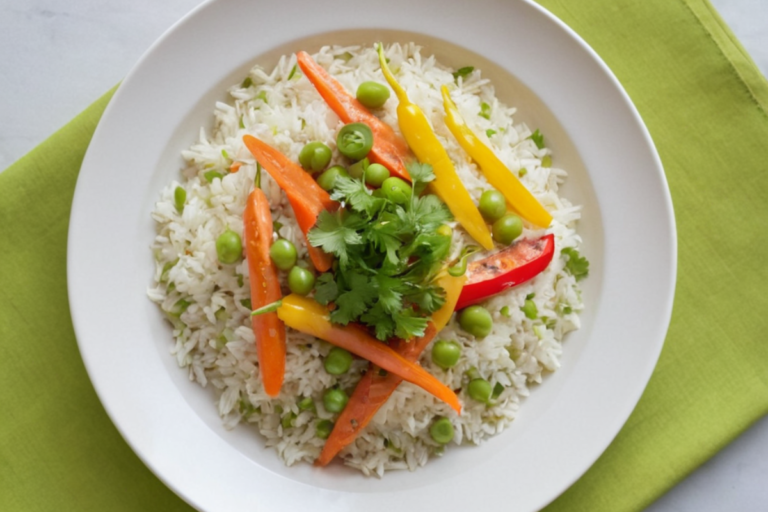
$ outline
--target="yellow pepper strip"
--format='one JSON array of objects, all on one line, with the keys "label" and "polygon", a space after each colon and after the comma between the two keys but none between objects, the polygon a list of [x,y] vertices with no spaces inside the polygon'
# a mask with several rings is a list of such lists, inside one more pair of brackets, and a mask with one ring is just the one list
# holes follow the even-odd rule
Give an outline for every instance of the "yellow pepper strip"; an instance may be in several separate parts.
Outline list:
[{"label": "yellow pepper strip", "polygon": [[451,98],[447,88],[444,84],[441,89],[444,102],[445,120],[447,126],[461,146],[478,165],[481,169],[489,183],[502,193],[516,213],[528,221],[540,227],[548,227],[552,221],[552,217],[520,181],[501,161],[488,146],[483,143],[468,127]]},{"label": "yellow pepper strip", "polygon": [[432,314],[431,320],[437,332],[443,329],[449,321],[454,311],[457,302],[467,278],[466,274],[456,277],[452,276],[446,272],[442,272],[436,279],[436,284],[444,289],[446,293],[446,300],[442,307]]},{"label": "yellow pepper strip", "polygon": [[278,317],[289,327],[327,341],[357,355],[386,370],[420,387],[451,406],[457,413],[461,413],[461,406],[458,398],[454,392],[417,364],[400,355],[387,345],[375,339],[363,329],[354,325],[346,326],[331,324],[328,310],[312,299],[294,294],[291,294],[284,298],[277,310]]},{"label": "yellow pepper strip", "polygon": [[405,91],[396,80],[388,67],[383,52],[383,46],[379,45],[378,50],[381,69],[387,81],[394,91],[398,99],[397,114],[399,127],[407,143],[420,162],[430,164],[433,168],[436,178],[430,185],[433,191],[445,202],[456,219],[475,240],[487,250],[493,248],[493,243],[489,229],[473,200],[459,178],[447,153],[435,135],[423,111],[410,101]]}]

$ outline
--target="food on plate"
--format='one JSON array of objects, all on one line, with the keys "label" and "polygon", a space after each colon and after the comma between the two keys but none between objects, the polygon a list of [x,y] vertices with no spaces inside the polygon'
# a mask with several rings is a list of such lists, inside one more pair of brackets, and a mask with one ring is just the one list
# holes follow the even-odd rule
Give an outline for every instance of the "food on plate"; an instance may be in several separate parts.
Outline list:
[{"label": "food on plate", "polygon": [[471,64],[452,70],[412,43],[365,47],[324,47],[313,56],[305,52],[284,56],[272,70],[254,67],[243,82],[230,88],[230,103],[216,103],[213,129],[201,129],[198,141],[182,153],[186,163],[181,179],[166,186],[152,214],[158,230],[152,248],[157,264],[149,295],[173,325],[172,353],[194,382],[212,388],[224,426],[253,425],[288,466],[301,460],[323,466],[336,458],[366,474],[383,475],[386,470],[415,468],[461,444],[477,444],[508,427],[531,388],[559,367],[564,334],[578,327],[582,303],[579,282],[590,271],[576,229],[581,210],[557,192],[567,176],[544,143],[544,134],[514,120],[515,110],[496,99],[492,84]]}]

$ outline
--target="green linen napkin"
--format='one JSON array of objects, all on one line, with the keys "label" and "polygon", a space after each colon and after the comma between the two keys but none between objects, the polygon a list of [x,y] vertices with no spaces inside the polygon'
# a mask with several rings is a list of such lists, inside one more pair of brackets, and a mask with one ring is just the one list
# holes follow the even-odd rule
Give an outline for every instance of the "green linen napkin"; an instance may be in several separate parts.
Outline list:
[{"label": "green linen napkin", "polygon": [[[644,396],[620,434],[594,466],[546,510],[555,511],[621,511],[643,509],[768,411],[768,344],[763,341],[768,328],[768,273],[765,262],[768,207],[768,84],[706,0],[539,1],[584,37],[616,74],[642,114],[661,155],[674,201],[679,237],[679,275],[672,322],[661,358]],[[0,510],[29,511],[66,510],[155,511],[192,510],[159,481],[129,449],[102,409],[83,367],[69,317],[65,267],[68,220],[75,183],[86,146],[111,93],[106,95],[41,145],[0,175],[0,409]]]}]

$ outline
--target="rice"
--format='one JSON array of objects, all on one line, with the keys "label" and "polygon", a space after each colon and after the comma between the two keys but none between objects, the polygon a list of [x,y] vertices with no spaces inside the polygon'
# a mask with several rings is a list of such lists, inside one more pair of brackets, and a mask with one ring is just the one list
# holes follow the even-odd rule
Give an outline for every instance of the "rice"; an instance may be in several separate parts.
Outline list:
[{"label": "rice", "polygon": [[[314,434],[317,421],[336,418],[322,407],[322,392],[337,385],[351,393],[368,363],[356,358],[350,371],[338,377],[327,374],[322,365],[331,345],[288,328],[285,382],[277,399],[268,397],[261,386],[250,315],[248,267],[244,259],[232,265],[219,264],[214,241],[226,228],[242,234],[244,203],[253,186],[257,164],[242,143],[243,134],[255,135],[297,162],[300,149],[309,141],[322,141],[334,150],[331,165],[345,161],[335,148],[335,136],[342,124],[296,67],[295,56],[283,56],[271,72],[255,66],[243,83],[230,88],[231,103],[216,103],[212,133],[201,128],[198,141],[182,154],[187,163],[177,180],[164,188],[152,214],[158,229],[152,248],[157,263],[148,296],[164,311],[174,328],[171,353],[193,381],[213,389],[219,413],[227,429],[244,422],[256,428],[287,465],[316,459],[325,442]],[[421,365],[452,389],[463,388],[466,371],[473,367],[501,393],[487,406],[459,393],[464,409],[460,416],[425,391],[404,381],[353,444],[339,454],[346,464],[372,476],[394,469],[415,469],[446,449],[432,440],[428,428],[437,416],[449,417],[456,433],[451,445],[476,444],[503,431],[514,419],[523,400],[537,383],[559,367],[565,333],[578,328],[582,304],[579,288],[559,254],[564,247],[578,248],[581,241],[575,230],[581,209],[557,194],[567,172],[541,163],[552,152],[533,143],[530,128],[514,121],[515,110],[496,100],[492,84],[478,70],[457,79],[452,96],[461,114],[554,217],[548,230],[525,229],[522,236],[534,238],[550,232],[555,236],[555,255],[549,267],[534,279],[484,302],[495,322],[490,336],[477,340],[458,327],[454,318],[435,339],[456,340],[463,349],[458,365],[444,371],[431,362],[429,345],[420,359]],[[444,125],[440,85],[454,82],[452,70],[423,55],[416,44],[394,44],[385,51],[390,65],[412,101],[424,110],[475,202],[490,186]],[[324,47],[313,57],[351,92],[367,79],[384,83],[373,47]],[[261,185],[269,199],[278,235],[294,242],[301,258],[306,259],[305,242],[284,194],[266,172],[261,174]],[[396,100],[390,100],[376,113],[397,131]],[[472,240],[454,223],[453,255]],[[178,186],[186,190],[187,200],[181,215],[174,206],[174,192]],[[532,298],[540,315],[529,320],[521,309],[527,298]],[[312,396],[316,406],[314,411],[299,410],[298,400]],[[227,172],[232,162],[243,162],[237,173]]]}]

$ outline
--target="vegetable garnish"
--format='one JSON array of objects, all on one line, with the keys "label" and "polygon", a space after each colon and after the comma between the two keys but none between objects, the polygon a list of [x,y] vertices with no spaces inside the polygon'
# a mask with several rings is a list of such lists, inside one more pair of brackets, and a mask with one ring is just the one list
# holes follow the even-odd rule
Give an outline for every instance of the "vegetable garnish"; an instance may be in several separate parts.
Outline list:
[{"label": "vegetable garnish", "polygon": [[310,81],[327,104],[345,124],[361,122],[371,128],[374,136],[374,144],[369,154],[370,161],[381,164],[388,168],[393,175],[410,180],[405,164],[413,158],[406,143],[396,134],[392,128],[371,113],[335,79],[321,66],[316,63],[308,53],[301,51],[296,54],[298,64],[304,74]]},{"label": "vegetable garnish", "polygon": [[[273,226],[268,199],[262,190],[257,187],[249,195],[244,213],[245,250],[249,273],[251,298],[251,307],[258,308],[280,300],[282,296],[277,270],[269,255]],[[274,311],[252,317],[252,326],[256,340],[257,353],[262,381],[266,393],[273,397],[278,395],[284,379],[286,351],[286,338],[285,327]]]},{"label": "vegetable garnish", "polygon": [[359,160],[367,156],[375,141],[370,127],[364,123],[350,123],[342,127],[339,131],[337,137],[337,149],[345,156],[353,160]]},{"label": "vegetable garnish", "polygon": [[495,154],[495,153],[478,138],[467,125],[452,100],[447,87],[443,86],[441,90],[443,98],[446,124],[460,145],[478,165],[490,184],[502,193],[512,207],[521,217],[538,226],[545,227],[550,225],[552,217],[539,202]]},{"label": "vegetable garnish", "polygon": [[434,133],[423,111],[409,100],[406,92],[395,79],[386,62],[383,51],[383,46],[379,43],[378,50],[381,69],[388,83],[394,90],[399,102],[397,108],[398,124],[409,146],[420,161],[433,166],[436,178],[430,186],[440,198],[447,203],[455,218],[474,239],[486,249],[491,249],[493,245],[490,232],[477,207],[459,177],[446,151]]},{"label": "vegetable garnish", "polygon": [[[242,138],[246,146],[256,159],[284,191],[294,212],[298,224],[305,236],[315,224],[321,212],[328,211],[334,211],[339,206],[330,197],[328,193],[320,187],[314,179],[297,164],[277,150],[260,140],[250,135],[246,135]],[[307,248],[313,264],[318,271],[324,272],[330,269],[332,264],[332,256],[308,244]]]},{"label": "vegetable garnish", "polygon": [[565,269],[578,281],[588,276],[589,270],[589,262],[586,257],[580,256],[578,250],[568,247],[562,249],[561,254],[565,255],[567,258]]},{"label": "vegetable garnish", "polygon": [[[288,327],[317,337],[368,360],[387,371],[424,389],[453,408],[457,413],[461,413],[461,406],[455,393],[417,364],[407,359],[388,346],[369,335],[365,329],[355,325],[341,326],[331,323],[327,309],[310,298],[292,294],[285,297],[277,310],[277,315]],[[260,318],[266,315],[260,315],[253,318]]]},{"label": "vegetable garnish", "polygon": [[[388,399],[403,379],[392,373],[380,374],[379,368],[372,364],[357,385],[347,405],[339,417],[315,464],[321,466],[328,464],[341,450],[351,443],[370,421],[379,409]],[[416,361],[435,336],[449,321],[466,277],[454,277],[447,274],[441,274],[437,281],[446,292],[445,304],[434,314],[424,335],[409,342],[398,341],[393,344],[393,349],[409,361]]]},{"label": "vegetable garnish", "polygon": [[434,280],[450,248],[451,237],[436,232],[440,226],[452,219],[450,211],[435,194],[419,195],[434,178],[431,166],[413,163],[408,168],[413,180],[412,191],[401,205],[399,197],[388,198],[376,194],[359,179],[337,177],[332,198],[342,202],[346,208],[335,213],[321,212],[316,227],[307,234],[310,244],[336,256],[339,262],[334,274],[324,273],[317,278],[314,299],[325,306],[332,301],[336,307],[329,316],[334,323],[345,325],[351,322],[359,322],[375,329],[376,338],[383,341],[395,336],[406,339],[424,335],[431,314],[444,304],[444,291]]},{"label": "vegetable garnish", "polygon": [[509,247],[486,258],[470,263],[467,270],[468,279],[457,302],[456,309],[461,309],[479,302],[489,297],[533,278],[545,269],[551,261],[554,253],[554,237],[551,233],[538,239],[521,239]]}]

